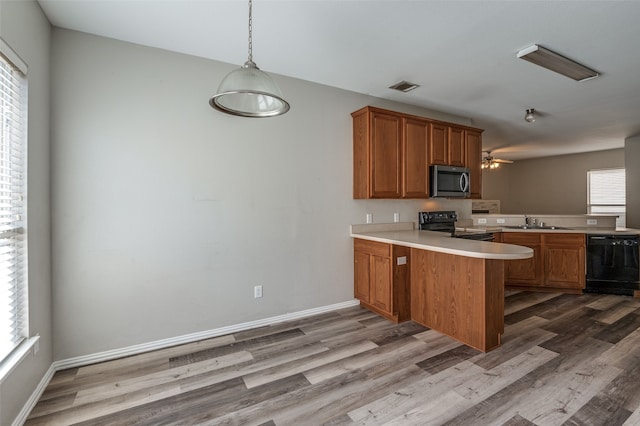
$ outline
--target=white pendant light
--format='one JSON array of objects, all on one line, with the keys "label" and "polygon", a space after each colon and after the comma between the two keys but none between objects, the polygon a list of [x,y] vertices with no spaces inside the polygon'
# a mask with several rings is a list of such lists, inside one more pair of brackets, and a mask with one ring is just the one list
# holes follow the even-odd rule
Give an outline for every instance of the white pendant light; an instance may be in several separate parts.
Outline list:
[{"label": "white pendant light", "polygon": [[259,118],[277,116],[286,113],[290,108],[289,104],[283,98],[280,89],[267,73],[260,70],[252,60],[252,0],[249,0],[249,36],[248,59],[242,67],[231,72],[222,80],[215,95],[209,100],[209,104],[214,108],[222,112],[238,116]]}]

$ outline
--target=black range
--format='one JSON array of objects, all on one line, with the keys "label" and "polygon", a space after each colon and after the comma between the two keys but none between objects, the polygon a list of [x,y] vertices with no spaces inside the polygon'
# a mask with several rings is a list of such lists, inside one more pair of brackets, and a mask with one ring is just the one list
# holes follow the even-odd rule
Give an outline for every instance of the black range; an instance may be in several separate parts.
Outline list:
[{"label": "black range", "polygon": [[419,230],[425,230],[443,232],[449,233],[452,237],[475,240],[486,241],[494,241],[494,235],[490,232],[464,232],[456,231],[455,223],[457,220],[457,213],[454,211],[436,211],[432,212],[419,212]]}]

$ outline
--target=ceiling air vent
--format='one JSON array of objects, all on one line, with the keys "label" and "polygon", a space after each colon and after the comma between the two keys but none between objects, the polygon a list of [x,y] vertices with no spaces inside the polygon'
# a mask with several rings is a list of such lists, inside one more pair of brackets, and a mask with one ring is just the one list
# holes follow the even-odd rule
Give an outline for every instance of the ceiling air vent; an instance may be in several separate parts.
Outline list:
[{"label": "ceiling air vent", "polygon": [[391,86],[388,88],[404,92],[408,92],[418,87],[420,87],[420,85],[413,83],[408,82],[403,80],[404,81],[402,81]]}]

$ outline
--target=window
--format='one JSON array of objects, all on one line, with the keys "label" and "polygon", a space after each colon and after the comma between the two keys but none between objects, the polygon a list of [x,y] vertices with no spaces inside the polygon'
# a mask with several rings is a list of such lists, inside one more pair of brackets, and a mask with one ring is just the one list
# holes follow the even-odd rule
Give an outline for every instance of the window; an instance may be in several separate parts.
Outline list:
[{"label": "window", "polygon": [[26,245],[26,147],[27,141],[26,110],[27,92],[26,68],[17,55],[0,39],[0,364],[28,336],[27,321],[27,281],[26,264],[27,260]]},{"label": "window", "polygon": [[613,169],[595,170],[588,171],[588,214],[607,214],[619,216],[616,222],[616,226],[621,227],[626,227],[626,201],[625,172],[624,168]]}]

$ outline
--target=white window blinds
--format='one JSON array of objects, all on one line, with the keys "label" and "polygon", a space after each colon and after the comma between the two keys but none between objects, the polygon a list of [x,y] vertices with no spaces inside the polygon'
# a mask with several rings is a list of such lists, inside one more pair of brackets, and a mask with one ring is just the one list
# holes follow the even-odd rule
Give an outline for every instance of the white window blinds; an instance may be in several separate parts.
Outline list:
[{"label": "white window blinds", "polygon": [[625,168],[620,168],[616,169],[612,169],[594,170],[588,171],[588,214],[605,214],[618,215],[616,226],[623,227],[626,225],[626,193]]},{"label": "white window blinds", "polygon": [[28,333],[27,322],[26,232],[26,165],[27,123],[26,114],[27,90],[26,69],[13,52],[2,42],[0,46],[0,362],[18,346]]}]

